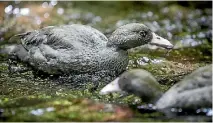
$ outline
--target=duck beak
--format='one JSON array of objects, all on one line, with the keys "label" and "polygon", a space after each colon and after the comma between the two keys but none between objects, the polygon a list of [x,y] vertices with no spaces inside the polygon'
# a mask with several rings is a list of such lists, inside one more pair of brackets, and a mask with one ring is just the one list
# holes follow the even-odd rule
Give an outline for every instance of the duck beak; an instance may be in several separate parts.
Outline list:
[{"label": "duck beak", "polygon": [[159,36],[153,32],[152,35],[153,33],[153,37],[150,43],[148,44],[154,45],[168,49],[172,49],[174,47],[168,40],[163,38]]},{"label": "duck beak", "polygon": [[114,92],[122,92],[122,90],[120,88],[118,83],[119,77],[115,79],[115,80],[108,84],[103,88],[101,90],[99,93],[100,95],[104,95]]}]

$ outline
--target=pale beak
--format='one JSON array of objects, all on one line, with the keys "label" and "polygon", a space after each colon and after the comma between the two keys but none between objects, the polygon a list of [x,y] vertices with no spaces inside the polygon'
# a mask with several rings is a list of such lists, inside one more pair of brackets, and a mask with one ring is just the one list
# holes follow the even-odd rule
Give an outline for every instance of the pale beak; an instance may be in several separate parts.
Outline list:
[{"label": "pale beak", "polygon": [[120,88],[118,83],[119,77],[115,79],[115,80],[108,84],[103,88],[101,90],[99,93],[100,95],[104,95],[115,92],[119,92],[122,93],[123,92]]},{"label": "pale beak", "polygon": [[154,45],[168,49],[172,49],[174,47],[168,40],[163,38],[159,36],[153,32],[152,35],[153,33],[153,37],[150,43],[148,44]]}]

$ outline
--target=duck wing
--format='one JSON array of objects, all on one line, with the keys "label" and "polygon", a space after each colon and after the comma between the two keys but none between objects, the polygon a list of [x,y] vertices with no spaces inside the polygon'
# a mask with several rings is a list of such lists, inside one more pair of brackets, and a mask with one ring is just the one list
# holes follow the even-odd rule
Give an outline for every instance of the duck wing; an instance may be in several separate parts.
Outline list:
[{"label": "duck wing", "polygon": [[43,29],[33,31],[20,34],[19,34],[13,37],[19,37],[21,40],[22,45],[27,49],[25,50],[30,50],[31,48],[40,46],[42,44],[47,45],[53,48],[54,49],[77,49],[82,50],[82,48],[89,47],[98,47],[104,45],[105,45],[108,40],[102,33],[95,29],[91,27],[83,25],[73,24],[74,25],[69,25],[54,27],[52,26],[43,28]]},{"label": "duck wing", "polygon": [[[30,65],[34,66],[39,69],[50,73],[54,67],[56,74],[59,69],[63,69],[63,71],[78,70],[80,65],[83,68],[85,65],[90,66],[90,64],[94,64],[95,60],[101,56],[96,52],[98,52],[105,48],[108,40],[102,33],[95,29],[91,27],[83,25],[74,24],[72,25],[68,25],[53,27],[47,27],[42,29],[24,33],[17,35],[13,37],[18,37],[19,43],[20,41],[22,46],[26,51],[27,61]],[[19,57],[23,61],[24,57]]]}]

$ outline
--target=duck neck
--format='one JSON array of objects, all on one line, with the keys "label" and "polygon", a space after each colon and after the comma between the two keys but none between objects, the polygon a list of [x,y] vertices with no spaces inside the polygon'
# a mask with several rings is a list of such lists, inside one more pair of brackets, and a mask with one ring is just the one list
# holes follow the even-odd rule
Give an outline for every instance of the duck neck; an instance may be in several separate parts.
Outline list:
[{"label": "duck neck", "polygon": [[107,45],[109,47],[114,47],[118,49],[125,50],[126,50],[137,47],[138,46],[140,45],[136,43],[135,42],[134,40],[130,40],[131,38],[127,40],[127,39],[121,36],[117,35],[111,35],[108,40]]}]

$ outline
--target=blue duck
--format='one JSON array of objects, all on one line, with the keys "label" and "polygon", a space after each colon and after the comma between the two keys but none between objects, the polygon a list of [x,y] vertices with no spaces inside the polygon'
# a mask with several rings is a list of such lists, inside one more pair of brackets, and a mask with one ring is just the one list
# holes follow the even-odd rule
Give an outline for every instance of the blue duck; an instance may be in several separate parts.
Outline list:
[{"label": "blue duck", "polygon": [[127,50],[141,45],[148,44],[159,46],[170,50],[174,46],[167,40],[159,36],[153,32],[146,26],[144,24],[136,23],[131,23],[122,26],[115,30],[109,38],[109,39],[103,34],[99,31],[89,26],[77,24],[58,26],[52,26],[33,31],[20,34],[14,36],[10,39],[11,41],[22,42],[17,45],[11,45],[10,47],[6,48],[8,53],[23,62],[28,64],[35,69],[49,74],[56,75],[72,75],[72,77],[79,76],[76,78],[83,78],[84,81],[84,75],[87,78],[99,79],[96,77],[113,76],[117,76],[123,72],[126,68],[128,64],[128,54]]}]

